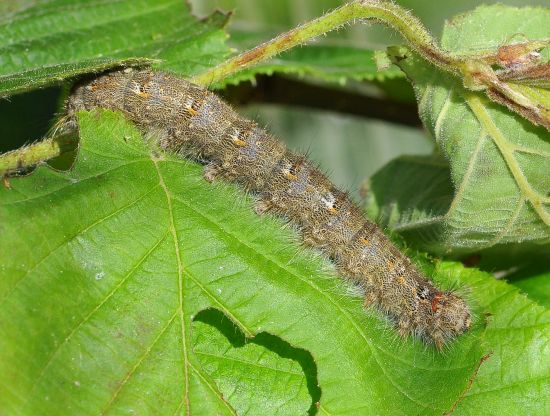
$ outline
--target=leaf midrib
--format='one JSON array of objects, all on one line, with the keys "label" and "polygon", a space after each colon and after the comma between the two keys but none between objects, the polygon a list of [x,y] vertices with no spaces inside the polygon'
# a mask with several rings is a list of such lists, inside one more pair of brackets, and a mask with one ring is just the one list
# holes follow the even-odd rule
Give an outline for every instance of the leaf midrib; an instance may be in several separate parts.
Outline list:
[{"label": "leaf midrib", "polygon": [[172,196],[167,188],[157,163],[157,161],[151,154],[151,160],[158,176],[159,183],[164,192],[169,213],[170,227],[170,231],[172,235],[177,264],[178,274],[178,280],[179,312],[182,343],[183,367],[184,374],[183,393],[186,409],[186,415],[190,415],[190,406],[189,391],[190,387],[188,370],[189,362],[189,358],[187,348],[187,340],[184,304],[183,266],[180,252],[179,243],[175,222],[172,203]]},{"label": "leaf midrib", "polygon": [[481,125],[487,132],[499,150],[509,170],[513,177],[521,196],[529,201],[541,220],[550,228],[550,214],[544,210],[541,204],[550,203],[550,197],[545,197],[537,193],[532,187],[523,173],[519,164],[513,155],[514,149],[507,139],[503,132],[499,129],[486,109],[484,104],[487,103],[486,99],[482,99],[478,94],[466,93],[464,97],[468,105],[475,115]]},{"label": "leaf midrib", "polygon": [[[510,232],[524,205],[528,200],[542,222],[550,227],[550,215],[545,211],[544,204],[550,204],[550,197],[542,196],[532,188],[514,156],[514,152],[521,152],[538,155],[544,157],[550,157],[550,152],[546,152],[512,145],[494,122],[484,106],[488,102],[477,94],[468,92],[463,90],[460,95],[476,117],[481,129],[474,152],[469,159],[468,165],[462,180],[456,191],[448,211],[442,216],[435,217],[427,221],[416,221],[394,226],[395,231],[412,230],[422,228],[428,224],[441,223],[449,219],[460,202],[463,191],[470,182],[474,166],[485,138],[490,137],[498,148],[518,189],[519,198],[518,205],[514,210],[514,214],[496,235],[484,244],[482,248],[488,248],[497,244]],[[446,105],[450,97],[450,92],[446,97],[441,109],[436,119],[436,126],[440,124],[442,112],[446,109]],[[426,100],[433,86],[429,83],[421,99],[419,106],[426,105]],[[434,130],[438,140],[441,133],[440,128]]]}]

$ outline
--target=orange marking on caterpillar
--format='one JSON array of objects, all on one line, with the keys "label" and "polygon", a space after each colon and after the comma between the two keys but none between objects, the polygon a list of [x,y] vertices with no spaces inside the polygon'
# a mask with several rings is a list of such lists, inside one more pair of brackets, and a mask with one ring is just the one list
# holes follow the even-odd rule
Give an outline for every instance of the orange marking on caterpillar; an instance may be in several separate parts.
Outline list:
[{"label": "orange marking on caterpillar", "polygon": [[445,297],[444,296],[442,293],[437,293],[432,300],[431,304],[431,308],[433,313],[437,312],[438,309],[440,305],[441,300]]},{"label": "orange marking on caterpillar", "polygon": [[240,147],[242,147],[246,146],[247,142],[237,137],[233,136],[232,137],[232,142],[236,145]]},{"label": "orange marking on caterpillar", "polygon": [[293,173],[294,172],[296,172],[298,166],[294,165],[290,165],[290,167],[288,168],[283,168],[282,172],[287,179],[294,181],[298,180],[298,176]]}]

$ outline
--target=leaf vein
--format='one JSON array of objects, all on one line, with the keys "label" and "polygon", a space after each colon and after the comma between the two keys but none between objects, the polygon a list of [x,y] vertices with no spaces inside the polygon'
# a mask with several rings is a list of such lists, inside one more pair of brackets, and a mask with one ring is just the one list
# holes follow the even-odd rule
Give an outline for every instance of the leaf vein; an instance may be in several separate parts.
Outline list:
[{"label": "leaf vein", "polygon": [[339,310],[343,317],[350,322],[351,326],[356,330],[359,336],[364,339],[365,343],[368,345],[377,364],[381,369],[383,374],[399,393],[414,403],[423,407],[431,407],[422,403],[408,395],[386,372],[379,357],[375,352],[375,349],[368,337],[355,321],[350,317],[349,313],[328,294],[323,291],[315,284],[311,281],[305,279],[294,271],[277,262],[266,253],[260,251],[256,248],[251,247],[232,233],[226,230],[218,223],[203,212],[197,209],[197,207],[180,198],[173,196],[175,200],[180,202],[196,213],[201,216],[212,224],[216,226],[226,234],[251,250],[259,254],[272,264],[297,278],[299,280],[308,285],[324,297]]},{"label": "leaf vein", "polygon": [[130,370],[118,386],[113,395],[108,402],[101,412],[101,415],[105,415],[110,409],[124,387],[143,362],[149,355],[153,348],[160,339],[168,329],[178,314],[179,307],[173,314],[166,325],[162,328],[158,335],[154,338],[152,342],[147,348],[144,353]]},{"label": "leaf vein", "polygon": [[45,374],[47,370],[61,349],[74,335],[84,324],[90,320],[92,316],[96,314],[106,303],[124,284],[138,269],[139,266],[150,256],[166,237],[167,233],[165,233],[138,261],[128,272],[113,289],[83,320],[78,323],[64,340],[57,346],[31,388],[31,394]]},{"label": "leaf vein", "polygon": [[216,359],[236,362],[255,367],[273,371],[275,372],[288,374],[290,375],[302,377],[304,373],[300,372],[280,369],[281,368],[272,367],[253,362],[240,359],[234,357],[222,356],[210,353],[195,350],[195,353],[198,355],[216,358]]},{"label": "leaf vein", "polygon": [[191,279],[192,279],[199,288],[216,304],[220,307],[223,312],[243,330],[248,338],[254,337],[255,333],[251,330],[228,309],[213,293],[209,290],[196,278],[187,270],[183,272]]},{"label": "leaf vein", "polygon": [[550,214],[544,208],[543,203],[550,203],[550,198],[540,195],[532,188],[513,154],[513,148],[502,131],[495,123],[491,116],[483,104],[483,100],[478,95],[472,94],[466,94],[465,100],[481,125],[488,133],[499,150],[516,184],[521,195],[529,201],[540,218],[546,225],[550,226]]},{"label": "leaf vein", "polygon": [[24,273],[22,277],[18,279],[12,287],[0,300],[0,307],[4,304],[5,300],[9,297],[21,282],[30,274],[35,270],[54,253],[78,236],[79,236],[105,221],[139,202],[155,189],[156,185],[142,195],[141,196],[104,217],[100,218],[93,223],[80,230],[69,238],[62,241],[59,245],[49,252],[34,265]]},{"label": "leaf vein", "polygon": [[69,187],[74,185],[81,184],[89,180],[95,179],[101,176],[112,173],[122,168],[135,164],[143,162],[150,162],[146,160],[139,159],[119,165],[113,168],[81,179],[76,182],[71,182],[71,179],[66,179],[67,183],[61,187],[54,190],[45,194],[35,195],[31,197],[21,200],[0,204],[0,206],[7,206],[14,205],[25,202],[32,201],[56,194],[57,193],[64,190]]},{"label": "leaf vein", "polygon": [[192,364],[190,362],[190,367],[206,384],[215,395],[216,395],[229,411],[232,414],[236,416],[237,414],[235,410],[232,407],[223,397],[221,393],[213,383],[197,368]]}]

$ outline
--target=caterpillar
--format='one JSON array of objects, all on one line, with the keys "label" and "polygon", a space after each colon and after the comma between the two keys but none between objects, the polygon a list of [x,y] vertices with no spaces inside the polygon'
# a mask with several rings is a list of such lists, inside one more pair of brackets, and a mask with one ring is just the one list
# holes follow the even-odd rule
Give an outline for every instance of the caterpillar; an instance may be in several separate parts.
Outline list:
[{"label": "caterpillar", "polygon": [[219,178],[237,183],[256,196],[255,210],[259,214],[270,212],[286,218],[296,225],[302,236],[304,244],[319,249],[334,262],[340,275],[358,285],[364,292],[364,302],[366,306],[374,305],[395,323],[400,334],[420,337],[440,350],[451,340],[468,330],[471,324],[471,313],[465,301],[454,293],[440,290],[420,272],[406,255],[402,253],[376,225],[364,217],[360,209],[347,194],[339,189],[315,166],[302,155],[292,152],[255,122],[244,118],[212,92],[168,73],[146,69],[125,69],[107,73],[74,86],[67,103],[67,116],[74,121],[77,111],[101,108],[121,111],[144,132],[153,132],[161,148],[205,163],[204,176],[209,182]]}]

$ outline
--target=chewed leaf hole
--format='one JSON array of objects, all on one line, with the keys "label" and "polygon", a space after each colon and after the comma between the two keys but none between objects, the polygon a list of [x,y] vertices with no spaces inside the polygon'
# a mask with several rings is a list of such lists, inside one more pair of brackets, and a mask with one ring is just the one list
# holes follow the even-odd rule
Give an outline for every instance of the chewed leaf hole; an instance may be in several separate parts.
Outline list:
[{"label": "chewed leaf hole", "polygon": [[263,332],[251,339],[247,339],[242,331],[225,315],[221,311],[214,309],[206,309],[196,315],[192,325],[192,337],[194,354],[199,360],[204,370],[213,380],[222,396],[235,410],[239,414],[260,414],[267,409],[272,409],[272,415],[303,414],[313,415],[317,413],[317,405],[321,396],[321,390],[318,384],[316,364],[311,354],[306,350],[294,347],[279,337]]}]

